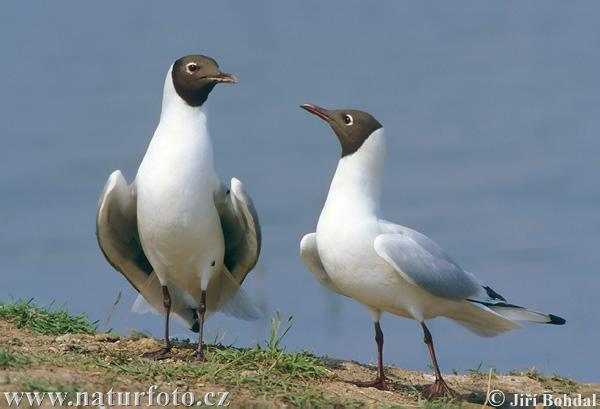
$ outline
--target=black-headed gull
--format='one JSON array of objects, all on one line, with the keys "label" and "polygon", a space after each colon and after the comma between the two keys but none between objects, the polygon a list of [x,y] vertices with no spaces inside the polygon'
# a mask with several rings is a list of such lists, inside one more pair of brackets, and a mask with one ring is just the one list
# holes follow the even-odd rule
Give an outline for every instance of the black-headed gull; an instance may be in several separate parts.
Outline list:
[{"label": "black-headed gull", "polygon": [[97,217],[97,235],[99,244],[108,261],[127,278],[140,294],[133,308],[139,312],[164,309],[165,337],[163,349],[145,356],[157,359],[167,357],[171,349],[169,338],[169,317],[172,312],[200,335],[196,357],[203,359],[202,343],[205,314],[220,310],[230,315],[244,319],[257,318],[261,314],[239,285],[255,265],[260,252],[261,236],[257,215],[251,200],[238,179],[232,178],[230,191],[220,182],[214,169],[212,145],[207,125],[207,99],[216,84],[238,82],[233,75],[221,72],[215,59],[200,55],[191,55],[179,59],[169,68],[164,85],[162,109],[159,123],[133,183],[129,186],[119,170],[110,175],[100,199]]},{"label": "black-headed gull", "polygon": [[448,317],[481,336],[494,336],[520,326],[514,321],[526,321],[562,325],[566,320],[553,315],[541,313],[508,303],[503,297],[489,287],[483,285],[471,274],[465,271],[432,240],[415,230],[384,220],[380,212],[380,200],[383,166],[385,154],[385,140],[383,126],[369,113],[350,109],[329,110],[305,103],[302,108],[326,121],[331,127],[341,143],[342,153],[324,206],[318,221],[316,232],[305,235],[301,242],[301,254],[305,263],[321,284],[340,294],[355,299],[367,308],[374,322],[378,355],[378,376],[372,382],[356,382],[360,386],[374,386],[382,389],[386,388],[382,357],[383,335],[379,321],[383,311],[418,321],[424,333],[424,340],[430,352],[435,372],[435,383],[422,392],[425,397],[450,397],[454,394],[443,379],[435,355],[432,337],[424,321],[440,316]]}]

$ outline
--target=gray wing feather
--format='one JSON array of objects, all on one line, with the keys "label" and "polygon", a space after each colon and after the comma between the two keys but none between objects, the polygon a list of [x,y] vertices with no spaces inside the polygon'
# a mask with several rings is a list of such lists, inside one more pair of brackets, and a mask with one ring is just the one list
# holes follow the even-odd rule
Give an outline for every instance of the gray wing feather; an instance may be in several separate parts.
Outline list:
[{"label": "gray wing feather", "polygon": [[415,285],[434,295],[451,299],[463,299],[472,295],[481,293],[481,285],[473,275],[465,271],[455,262],[434,242],[426,236],[414,230],[382,220],[380,226],[383,233],[376,237],[374,244],[375,251],[405,279]]},{"label": "gray wing feather", "polygon": [[257,263],[261,247],[261,231],[257,213],[250,196],[246,193],[241,182],[235,178],[231,178],[231,189],[227,190],[223,184],[215,194],[215,204],[219,214],[225,241],[225,252],[224,261],[227,268],[235,280],[240,284]]},{"label": "gray wing feather", "polygon": [[106,183],[99,202],[96,223],[96,233],[99,245],[108,262],[117,270],[121,272],[134,287],[139,291],[145,284],[153,270],[151,265],[145,255],[140,242],[137,226],[135,189],[128,185],[121,172],[117,170],[111,174]]},{"label": "gray wing feather", "polygon": [[[153,271],[152,267],[145,254],[141,245],[137,226],[136,191],[134,186],[129,186],[121,172],[117,170],[111,174],[106,183],[99,202],[96,223],[96,233],[99,245],[108,262],[125,277],[156,311],[161,311],[163,306],[161,285]],[[183,297],[178,289],[168,286],[172,299],[171,312],[181,317],[191,328],[194,323],[194,311],[186,306]]]},{"label": "gray wing feather", "polygon": [[301,241],[300,248],[301,256],[305,264],[321,284],[335,292],[339,293],[338,289],[334,285],[326,271],[320,259],[316,242],[316,233],[309,233],[304,236]]}]

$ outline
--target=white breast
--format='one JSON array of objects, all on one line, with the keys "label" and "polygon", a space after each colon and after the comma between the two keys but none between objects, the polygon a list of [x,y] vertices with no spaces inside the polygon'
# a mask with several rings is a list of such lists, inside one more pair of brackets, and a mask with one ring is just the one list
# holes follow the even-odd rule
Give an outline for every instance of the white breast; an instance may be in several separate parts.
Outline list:
[{"label": "white breast", "polygon": [[379,231],[378,222],[380,181],[385,145],[382,129],[374,132],[357,152],[340,159],[328,196],[317,226],[317,244],[323,265],[337,287],[347,295],[362,302],[366,302],[375,296],[378,288],[395,279],[392,274],[388,274],[384,264],[374,251],[372,244]]},{"label": "white breast", "polygon": [[375,239],[381,232],[379,224],[380,214],[379,210],[381,181],[385,151],[385,142],[383,130],[379,129],[369,137],[358,151],[341,159],[336,170],[325,205],[319,219],[316,235],[317,244],[322,263],[331,280],[341,293],[355,299],[365,305],[380,310],[411,318],[423,315],[423,307],[429,301],[425,294],[406,281],[383,259],[375,251],[373,245]]},{"label": "white breast", "polygon": [[[197,108],[188,107],[180,98],[163,105],[161,120],[136,176],[138,212],[138,227],[143,248],[162,283],[171,282],[179,287],[188,290],[196,299],[200,291],[200,279],[207,280],[213,271],[219,271],[223,264],[224,244],[220,220],[214,204],[213,195],[218,185],[218,180],[213,167],[212,148],[207,126],[205,105]],[[165,101],[170,96],[165,85]]]}]

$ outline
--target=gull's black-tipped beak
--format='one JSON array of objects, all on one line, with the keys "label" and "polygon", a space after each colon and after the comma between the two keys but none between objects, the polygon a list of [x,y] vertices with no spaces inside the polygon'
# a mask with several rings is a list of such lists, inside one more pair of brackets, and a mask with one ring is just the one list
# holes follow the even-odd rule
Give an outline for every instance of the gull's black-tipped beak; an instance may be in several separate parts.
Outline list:
[{"label": "gull's black-tipped beak", "polygon": [[227,83],[234,84],[238,82],[237,78],[232,74],[220,72],[219,74],[211,76],[206,77],[206,79],[212,81],[216,83]]},{"label": "gull's black-tipped beak", "polygon": [[300,107],[305,110],[315,115],[328,122],[332,119],[330,117],[328,114],[328,110],[312,104],[302,104]]}]

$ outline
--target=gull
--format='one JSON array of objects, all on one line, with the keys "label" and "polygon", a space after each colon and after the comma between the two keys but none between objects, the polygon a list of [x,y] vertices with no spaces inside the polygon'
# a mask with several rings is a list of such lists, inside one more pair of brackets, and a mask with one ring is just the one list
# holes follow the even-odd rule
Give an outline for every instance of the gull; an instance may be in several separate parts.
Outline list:
[{"label": "gull", "polygon": [[230,190],[220,182],[214,169],[212,145],[207,125],[207,98],[217,83],[231,84],[237,82],[234,75],[222,72],[214,59],[201,55],[189,55],[176,60],[169,69],[165,80],[160,120],[133,182],[130,186],[119,169],[111,174],[100,197],[97,215],[97,238],[101,249],[109,263],[124,275],[139,293],[133,308],[137,312],[164,310],[164,345],[159,351],[143,354],[146,358],[161,359],[168,357],[172,347],[169,336],[169,318],[171,314],[180,319],[193,331],[198,333],[198,347],[195,355],[198,360],[203,360],[203,324],[208,315],[219,310],[235,317],[248,320],[260,317],[261,313],[240,286],[257,262],[261,245],[261,230],[254,205],[239,180],[232,178]]},{"label": "gull", "polygon": [[321,284],[340,294],[354,299],[367,308],[373,320],[378,354],[378,370],[376,380],[368,382],[355,382],[359,386],[371,386],[386,390],[383,362],[383,334],[380,323],[382,313],[387,312],[419,322],[431,357],[435,373],[435,382],[421,392],[425,398],[452,397],[454,393],[443,379],[435,354],[432,336],[424,321],[440,316],[453,320],[480,336],[493,336],[519,327],[518,321],[525,321],[563,325],[565,320],[554,315],[536,312],[510,303],[490,287],[482,284],[474,275],[465,271],[433,241],[419,232],[383,219],[380,210],[380,198],[385,148],[385,137],[382,125],[368,113],[351,109],[329,110],[305,103],[302,108],[324,120],[330,125],[341,144],[342,153],[317,225],[316,232],[305,235],[301,240],[300,249],[303,261]]}]

